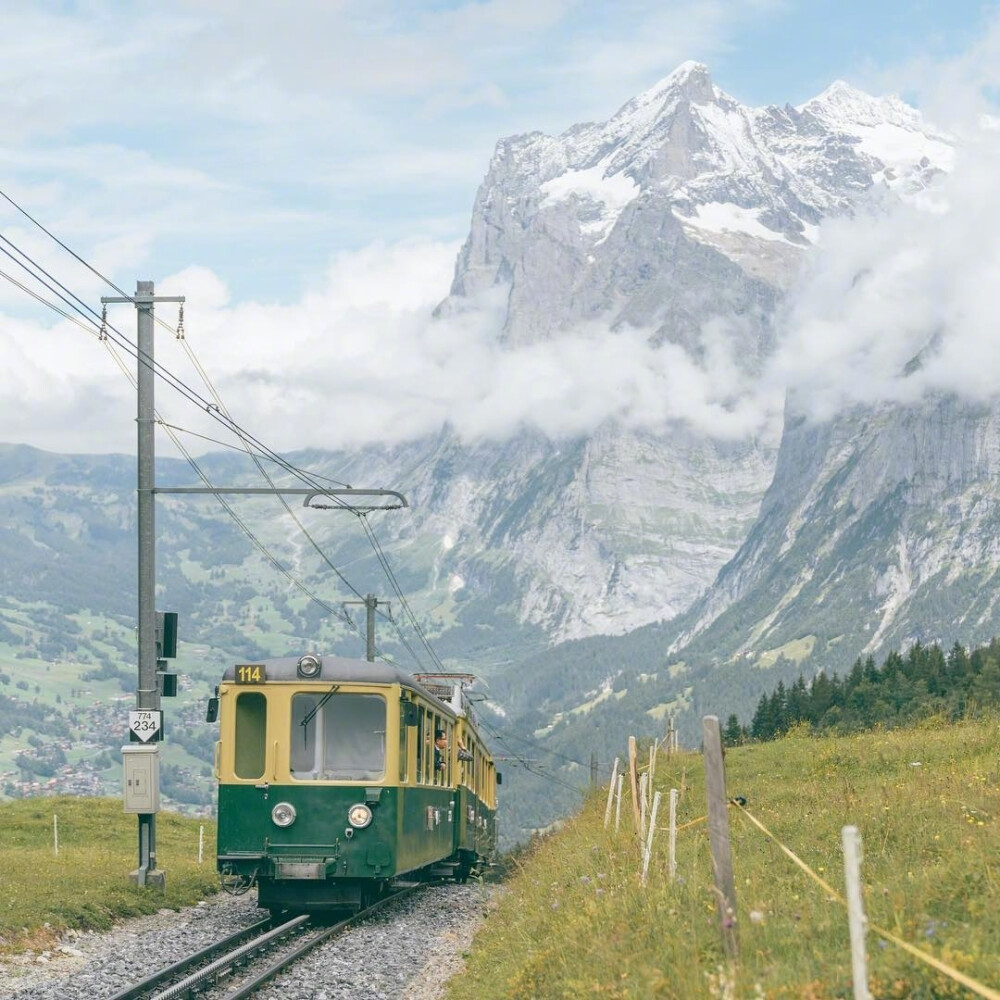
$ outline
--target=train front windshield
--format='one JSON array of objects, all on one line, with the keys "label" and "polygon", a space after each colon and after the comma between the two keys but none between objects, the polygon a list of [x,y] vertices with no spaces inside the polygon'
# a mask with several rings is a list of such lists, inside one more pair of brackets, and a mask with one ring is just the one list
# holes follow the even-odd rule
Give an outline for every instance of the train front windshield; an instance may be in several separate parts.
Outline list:
[{"label": "train front windshield", "polygon": [[290,752],[292,777],[298,780],[381,780],[385,774],[386,701],[381,695],[340,693],[298,693],[292,699]]}]

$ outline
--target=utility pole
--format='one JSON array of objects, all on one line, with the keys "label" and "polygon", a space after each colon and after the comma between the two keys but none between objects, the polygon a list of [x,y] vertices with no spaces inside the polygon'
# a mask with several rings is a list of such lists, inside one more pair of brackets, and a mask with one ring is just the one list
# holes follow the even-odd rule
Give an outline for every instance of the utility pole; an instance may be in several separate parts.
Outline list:
[{"label": "utility pole", "polygon": [[[155,590],[155,502],[154,309],[155,302],[184,302],[184,297],[155,297],[153,281],[138,281],[135,297],[102,298],[102,303],[133,302],[137,311],[137,471],[138,585],[138,684],[136,698],[137,715],[148,712],[154,726],[151,743],[142,747],[142,755],[126,754],[126,810],[138,812],[138,867],[129,877],[139,886],[165,887],[165,873],[156,867],[155,819],[158,806],[158,738],[162,736],[162,718],[157,673]],[[130,801],[129,789],[140,792]]]},{"label": "utility pole", "polygon": [[375,612],[380,603],[388,606],[389,602],[379,600],[373,595],[369,594],[362,600],[341,602],[345,605],[350,604],[363,604],[366,609],[367,626],[366,633],[366,658],[370,663],[375,661]]},{"label": "utility pole", "polygon": [[[123,748],[125,813],[138,814],[138,868],[129,874],[133,883],[165,888],[165,873],[157,868],[155,817],[159,807],[159,770],[158,743],[163,735],[158,669],[157,616],[155,609],[155,494],[178,494],[297,495],[303,497],[303,507],[315,509],[338,509],[356,511],[391,510],[408,507],[406,497],[394,490],[345,488],[157,487],[155,481],[155,426],[154,303],[159,302],[184,303],[184,296],[155,296],[153,281],[138,281],[135,297],[102,297],[102,303],[133,303],[137,310],[137,379],[138,677],[136,711],[129,713],[130,736],[139,740]],[[372,597],[369,628],[369,648],[374,649],[374,607],[378,602]],[[359,504],[354,501],[363,497],[386,498],[384,503]]]}]

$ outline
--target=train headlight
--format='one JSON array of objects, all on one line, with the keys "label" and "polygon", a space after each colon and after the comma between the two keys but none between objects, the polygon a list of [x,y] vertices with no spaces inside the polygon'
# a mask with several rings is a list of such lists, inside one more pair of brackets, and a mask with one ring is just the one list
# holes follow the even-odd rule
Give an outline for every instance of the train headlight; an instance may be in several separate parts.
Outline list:
[{"label": "train headlight", "polygon": [[297,665],[297,672],[298,676],[306,679],[314,679],[320,675],[322,667],[322,660],[317,656],[313,654],[306,654],[299,659]]},{"label": "train headlight", "polygon": [[371,810],[365,803],[359,803],[351,806],[348,812],[348,821],[352,827],[359,829],[367,827],[372,821],[373,815]]},{"label": "train headlight", "polygon": [[280,828],[285,828],[290,826],[296,820],[296,810],[292,804],[285,802],[280,802],[274,806],[271,812],[272,821]]}]

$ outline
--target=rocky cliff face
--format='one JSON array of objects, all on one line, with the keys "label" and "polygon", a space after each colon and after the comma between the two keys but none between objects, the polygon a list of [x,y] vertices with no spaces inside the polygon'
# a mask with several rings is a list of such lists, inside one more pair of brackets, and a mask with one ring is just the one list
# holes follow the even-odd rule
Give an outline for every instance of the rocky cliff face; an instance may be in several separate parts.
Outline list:
[{"label": "rocky cliff face", "polygon": [[[707,371],[706,337],[722,328],[728,353],[743,373],[757,373],[772,347],[774,310],[824,217],[850,212],[865,197],[917,197],[935,173],[950,166],[951,145],[924,125],[916,112],[894,99],[874,99],[839,83],[800,108],[746,108],[714,86],[704,65],[687,63],[603,123],[576,125],[557,138],[536,133],[500,141],[476,199],[469,238],[459,256],[451,294],[439,310],[446,315],[475,307],[481,296],[506,291],[503,340],[512,351],[597,321],[613,329],[639,328],[653,344],[678,344],[695,366]],[[711,581],[749,530],[773,471],[779,426],[766,429],[754,440],[724,444],[680,422],[645,434],[607,424],[587,440],[562,447],[542,445],[547,456],[538,467],[522,467],[513,456],[538,452],[511,441],[500,450],[514,463],[498,476],[532,498],[528,517],[510,523],[502,549],[521,590],[515,614],[559,638],[613,634],[671,616],[687,607]],[[460,516],[464,541],[450,555],[463,579],[462,560],[478,560],[496,541],[474,511],[442,479],[440,499]],[[476,478],[470,453],[448,463],[475,478],[460,489],[489,493],[492,480]],[[544,485],[553,462],[560,468],[556,493]]]},{"label": "rocky cliff face", "polygon": [[712,646],[712,633],[724,627],[743,637],[724,654],[756,662],[762,654],[807,637],[819,663],[838,659],[832,651],[840,644],[850,653],[881,653],[916,641],[988,641],[998,626],[995,579],[1000,565],[1000,401],[986,406],[938,396],[913,405],[886,404],[852,411],[819,425],[789,413],[774,478],[750,537],[705,596],[692,609],[688,626],[672,649]]},{"label": "rocky cliff face", "polygon": [[672,438],[623,431],[608,425],[587,439],[555,444],[538,434],[524,433],[503,444],[463,445],[451,435],[383,455],[365,455],[356,478],[399,484],[406,492],[414,511],[384,520],[386,536],[418,575],[420,560],[432,559],[433,568],[424,599],[435,617],[469,617],[485,598],[501,605],[506,615],[557,639],[593,634],[616,634],[681,613],[704,588],[707,580],[738,546],[757,511],[774,452],[761,446],[713,442],[678,427]]}]

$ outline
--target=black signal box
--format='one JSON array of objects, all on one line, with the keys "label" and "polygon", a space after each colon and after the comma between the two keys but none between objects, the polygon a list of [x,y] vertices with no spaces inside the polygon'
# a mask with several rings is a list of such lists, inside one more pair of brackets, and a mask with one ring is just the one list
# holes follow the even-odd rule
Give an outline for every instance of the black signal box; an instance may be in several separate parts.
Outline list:
[{"label": "black signal box", "polygon": [[157,659],[177,658],[178,615],[176,612],[156,612],[156,633]]},{"label": "black signal box", "polygon": [[160,688],[160,693],[162,697],[176,697],[177,693],[177,682],[178,674],[170,672],[158,672],[157,676]]}]

